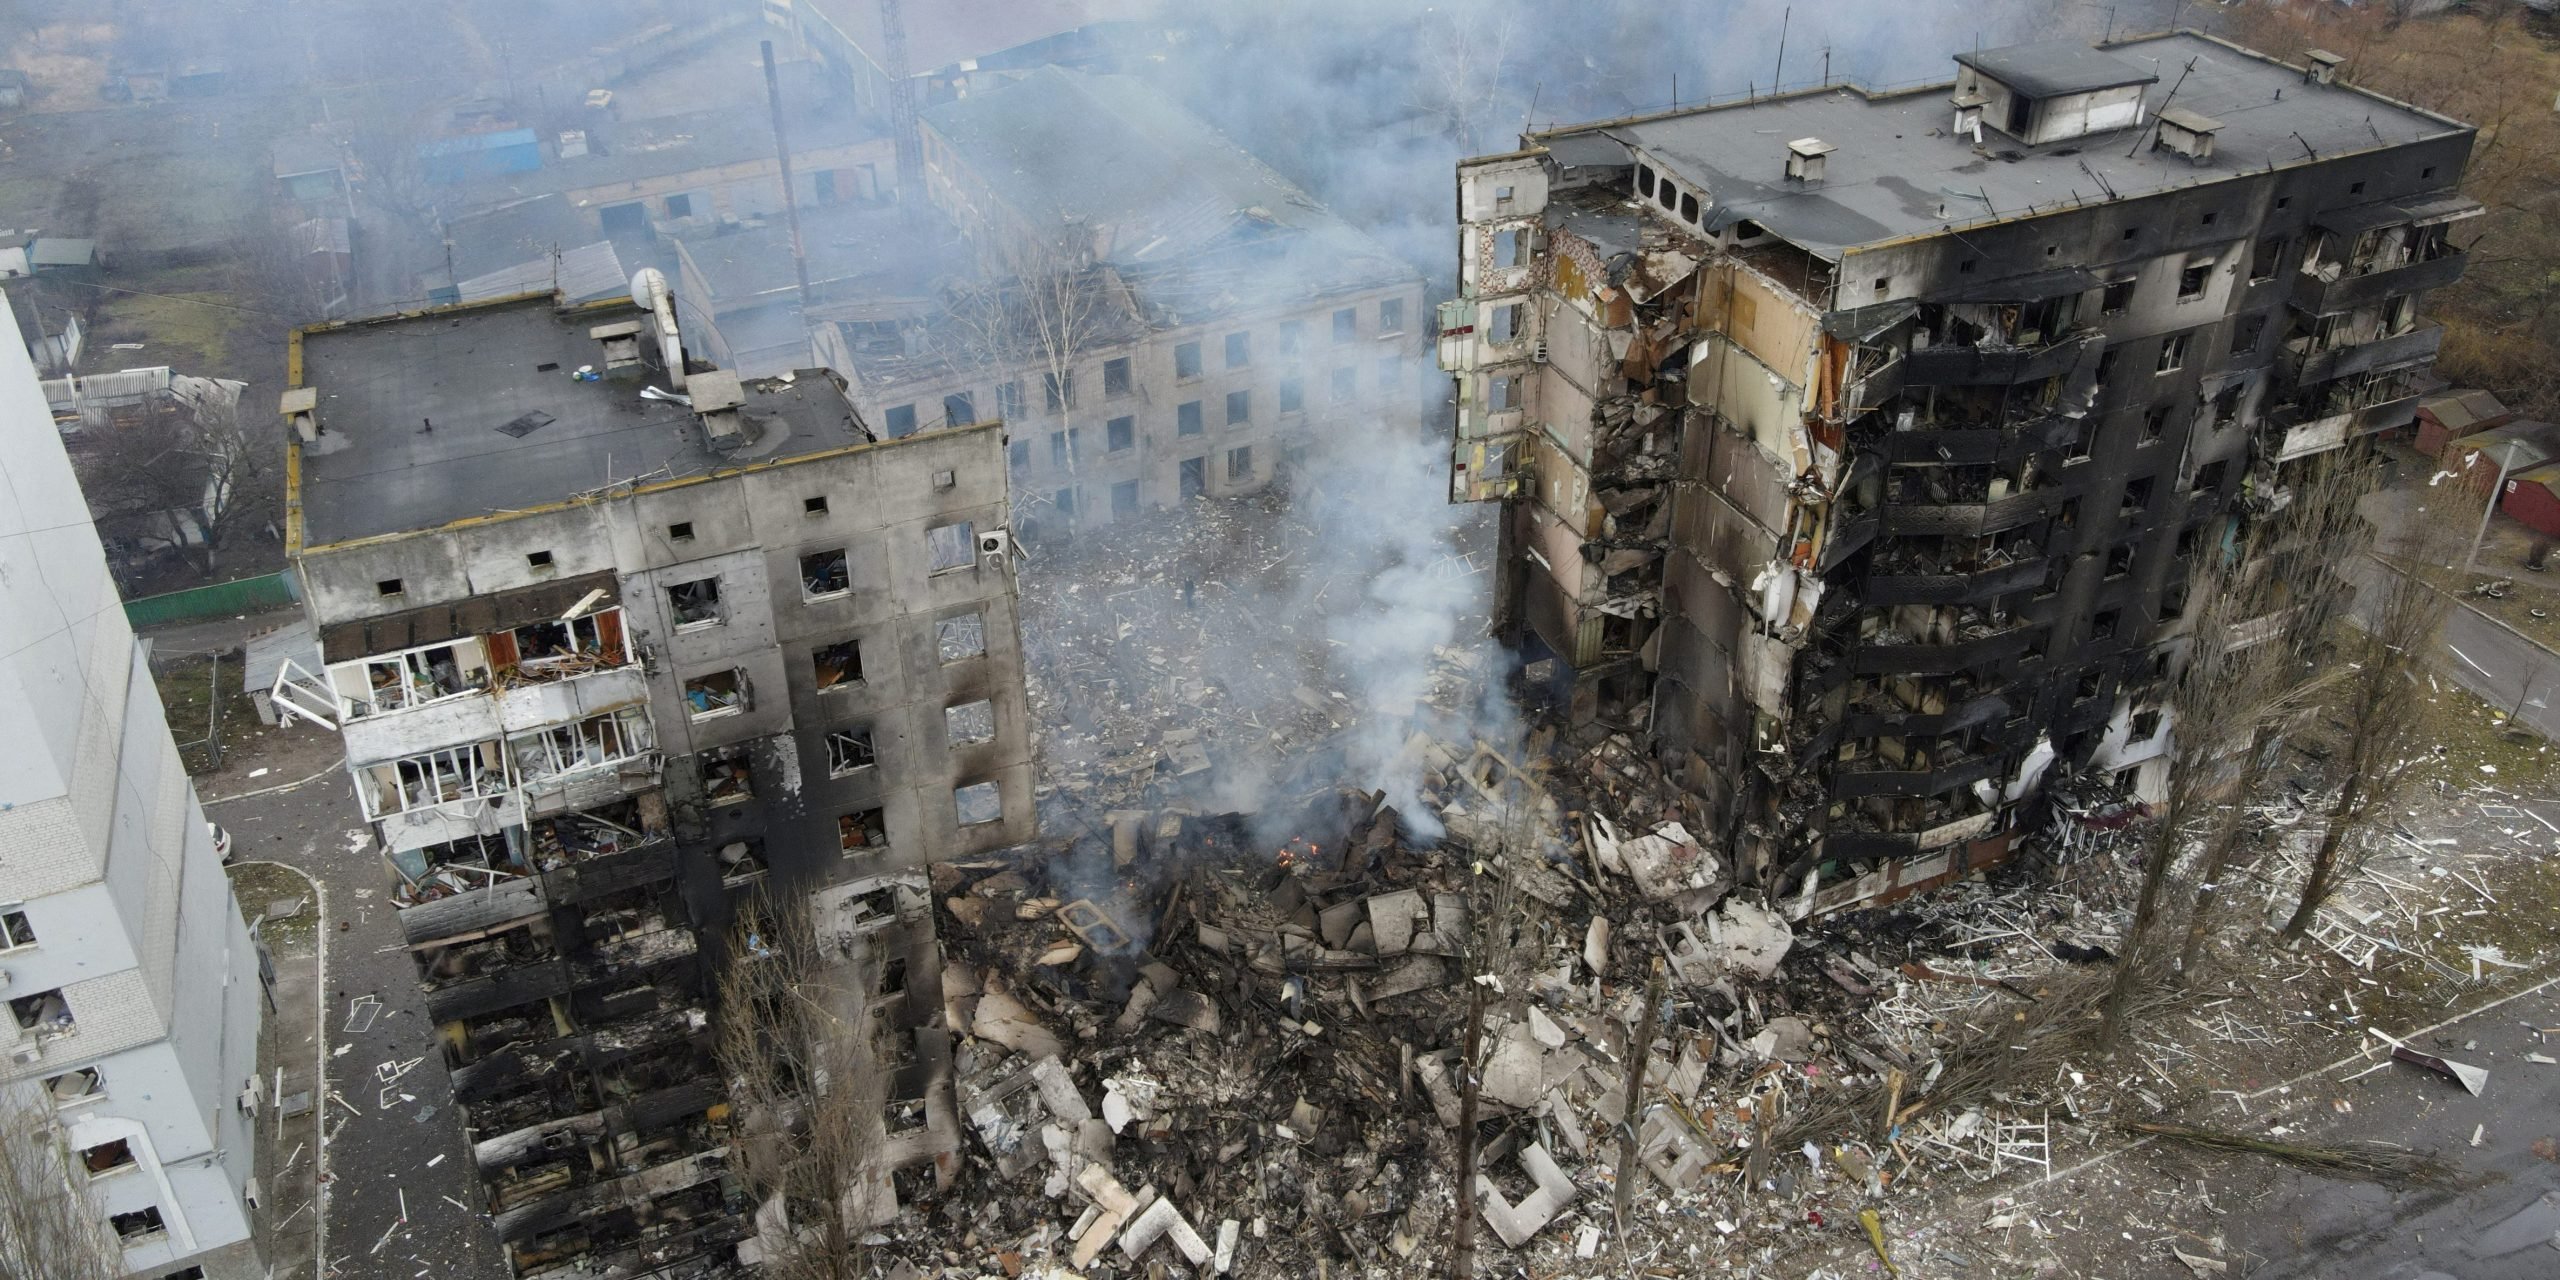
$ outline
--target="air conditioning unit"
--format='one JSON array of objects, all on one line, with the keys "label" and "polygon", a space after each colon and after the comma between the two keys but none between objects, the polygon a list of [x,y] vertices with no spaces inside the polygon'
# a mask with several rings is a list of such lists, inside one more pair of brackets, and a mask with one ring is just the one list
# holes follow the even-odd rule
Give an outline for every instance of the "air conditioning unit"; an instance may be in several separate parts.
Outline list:
[{"label": "air conditioning unit", "polygon": [[1549,347],[1545,339],[1535,341],[1531,350],[1531,362],[1537,364],[1546,364],[1549,359]]},{"label": "air conditioning unit", "polygon": [[40,1045],[29,1045],[12,1050],[11,1057],[12,1062],[21,1065],[29,1065],[40,1061],[43,1051]]},{"label": "air conditioning unit", "polygon": [[978,539],[979,554],[983,557],[1000,557],[1008,554],[1011,547],[1010,533],[1001,529],[981,534]]}]

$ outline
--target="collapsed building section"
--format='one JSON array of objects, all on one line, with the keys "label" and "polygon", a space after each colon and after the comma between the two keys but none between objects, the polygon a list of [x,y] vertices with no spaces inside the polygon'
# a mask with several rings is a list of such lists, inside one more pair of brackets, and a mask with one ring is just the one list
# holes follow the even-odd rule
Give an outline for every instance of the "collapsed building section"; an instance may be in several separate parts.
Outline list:
[{"label": "collapsed building section", "polygon": [[[876,441],[825,370],[745,381],[688,355],[662,280],[643,272],[631,298],[577,308],[540,295],[296,331],[289,354],[289,549],[314,631],[310,663],[288,662],[270,694],[281,709],[337,730],[450,1071],[491,1220],[518,1275],[710,1275],[753,1253],[758,1210],[732,1159],[739,1117],[716,1066],[717,982],[729,929],[787,902],[810,902],[831,966],[866,987],[939,970],[920,866],[1021,843],[1033,822],[1002,439],[993,424]],[[883,1002],[865,1068],[899,1080],[869,1148],[870,1218],[895,1213],[899,1195],[947,1183],[957,1145],[938,998]]]},{"label": "collapsed building section", "polygon": [[[2411,420],[2442,330],[2416,318],[2417,296],[2458,278],[2464,257],[2446,230],[2479,207],[2453,193],[2474,133],[2460,123],[2335,82],[2329,54],[2301,68],[2182,31],[2105,46],[2043,45],[1960,54],[1953,84],[1893,93],[1837,88],[1531,134],[1520,151],[1461,164],[1462,296],[1441,308],[1438,349],[1460,393],[1452,499],[1506,504],[1496,619],[1573,721],[1639,732],[1743,883],[1785,898],[1798,916],[1900,895],[2006,858],[2043,823],[2048,779],[2083,775],[2138,799],[2161,794],[2170,728],[2163,694],[2181,651],[2190,581],[2205,557],[2231,554],[2252,515],[2280,507],[2299,461]],[[2153,68],[2185,66],[2171,106]]]}]

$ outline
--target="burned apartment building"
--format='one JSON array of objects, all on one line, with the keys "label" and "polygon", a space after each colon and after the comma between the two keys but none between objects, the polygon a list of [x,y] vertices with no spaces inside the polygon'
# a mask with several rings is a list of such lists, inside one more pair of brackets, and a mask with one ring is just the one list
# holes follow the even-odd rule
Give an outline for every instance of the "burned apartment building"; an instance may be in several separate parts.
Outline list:
[{"label": "burned apartment building", "polygon": [[542,295],[296,330],[288,357],[288,546],[319,649],[320,670],[288,665],[272,693],[284,708],[337,729],[378,856],[421,978],[494,1223],[518,1274],[704,1274],[733,1263],[760,1220],[727,1159],[732,1114],[712,1056],[715,980],[729,928],[807,901],[818,936],[882,998],[875,1062],[891,1080],[865,1201],[880,1215],[958,1172],[925,863],[1022,843],[1034,825],[1001,439],[993,423],[900,440],[876,439],[823,369],[745,381],[686,354],[664,278],[643,271],[628,298],[572,308]]},{"label": "burned apartment building", "polygon": [[864,413],[890,435],[993,416],[1009,424],[1013,483],[1028,521],[1052,530],[1097,526],[1209,496],[1258,492],[1317,438],[1420,430],[1441,386],[1428,372],[1420,273],[1182,108],[1134,79],[1045,67],[921,113],[926,196],[960,236],[981,283],[894,309],[866,301],[819,309],[813,340],[819,360],[845,374]]},{"label": "burned apartment building", "polygon": [[2191,575],[2282,495],[2300,460],[2410,420],[2442,333],[2416,305],[2464,269],[2448,225],[2479,210],[2455,193],[2474,130],[2339,81],[2337,55],[2313,50],[2299,67],[2193,32],[2102,45],[2046,44],[1959,54],[1953,83],[1881,94],[1845,86],[1532,133],[1517,152],[1461,163],[1462,296],[1440,314],[1440,358],[1459,386],[1452,498],[1506,503],[1497,619],[1579,719],[1641,730],[1726,843],[1742,878],[1810,913],[1908,892],[2006,857],[2046,820],[2046,781],[2071,775],[2156,798],[2167,770],[2165,679],[2179,661]]}]

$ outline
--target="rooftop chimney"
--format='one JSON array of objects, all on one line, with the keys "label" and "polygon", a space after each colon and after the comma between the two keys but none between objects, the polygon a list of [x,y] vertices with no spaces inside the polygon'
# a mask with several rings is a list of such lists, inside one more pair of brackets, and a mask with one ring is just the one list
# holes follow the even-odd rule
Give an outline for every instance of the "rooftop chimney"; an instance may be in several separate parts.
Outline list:
[{"label": "rooftop chimney", "polygon": [[1827,155],[1838,148],[1817,138],[1809,137],[1795,140],[1787,144],[1788,155],[1785,172],[1788,179],[1809,184],[1821,181],[1824,177]]},{"label": "rooftop chimney", "polygon": [[2324,49],[2309,49],[2303,54],[2306,62],[2305,78],[2307,82],[2329,85],[2335,82],[2338,67],[2345,61],[2344,56]]},{"label": "rooftop chimney", "polygon": [[749,443],[740,411],[745,402],[741,380],[733,370],[713,370],[694,375],[689,390],[693,410],[701,420],[709,447],[718,452],[731,452]]}]

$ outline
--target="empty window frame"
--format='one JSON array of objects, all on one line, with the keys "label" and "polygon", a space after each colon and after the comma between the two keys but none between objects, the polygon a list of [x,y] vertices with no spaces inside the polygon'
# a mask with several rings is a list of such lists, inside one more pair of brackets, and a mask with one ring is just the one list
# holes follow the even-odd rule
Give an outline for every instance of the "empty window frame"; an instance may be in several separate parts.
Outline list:
[{"label": "empty window frame", "polygon": [[1491,232],[1489,265],[1496,269],[1509,269],[1522,265],[1524,258],[1522,232],[1516,228],[1506,228]]},{"label": "empty window frame", "polygon": [[2263,313],[2240,316],[2234,321],[2229,349],[2229,354],[2236,357],[2254,354],[2266,327],[2267,316]]},{"label": "empty window frame", "polygon": [[858,640],[849,639],[815,648],[812,653],[813,681],[815,688],[821,692],[838,689],[847,689],[863,684],[864,678],[860,647]]},{"label": "empty window frame", "polygon": [[932,527],[927,532],[930,573],[941,573],[972,567],[976,561],[976,542],[973,522],[960,522]]},{"label": "empty window frame", "polygon": [[1112,514],[1115,519],[1133,516],[1140,510],[1139,483],[1133,480],[1116,483],[1112,488]]},{"label": "empty window frame", "polygon": [[679,629],[696,626],[706,626],[722,622],[725,616],[721,606],[720,579],[711,577],[670,585],[667,590],[670,609],[676,625]]},{"label": "empty window frame", "polygon": [[670,542],[691,542],[694,537],[694,527],[690,521],[670,523],[667,527],[667,535]]},{"label": "empty window frame", "polygon": [[2145,414],[2142,423],[2140,444],[2156,443],[2164,437],[2172,411],[2171,405],[2162,404],[2151,407]]},{"label": "empty window frame", "polygon": [[1225,367],[1230,370],[1251,367],[1251,344],[1249,332],[1240,332],[1226,334],[1223,341]]},{"label": "empty window frame", "polygon": [[1402,333],[1404,329],[1404,300],[1400,298],[1391,298],[1378,301],[1378,336],[1385,337]]},{"label": "empty window frame", "polygon": [[917,411],[913,402],[890,407],[885,414],[884,422],[886,433],[893,438],[901,438],[914,433],[917,427]]},{"label": "empty window frame", "polygon": [[963,828],[1000,822],[1002,815],[1001,791],[997,782],[989,781],[960,786],[953,791],[955,822]]},{"label": "empty window frame", "polygon": [[1336,343],[1348,343],[1356,340],[1358,336],[1358,313],[1356,308],[1345,307],[1334,311],[1332,317],[1332,326],[1333,338]]},{"label": "empty window frame", "polygon": [[827,731],[826,738],[830,776],[842,777],[876,765],[876,757],[871,730],[867,725]]},{"label": "empty window frame", "polygon": [[1521,405],[1521,379],[1514,375],[1488,375],[1486,382],[1486,409],[1491,412],[1505,412],[1519,409]]},{"label": "empty window frame", "polygon": [[1304,408],[1304,382],[1300,377],[1283,378],[1278,385],[1278,411],[1283,414],[1300,413]]},{"label": "empty window frame", "polygon": [[1052,505],[1063,515],[1072,516],[1076,509],[1076,489],[1071,487],[1054,490],[1051,496]]},{"label": "empty window frame", "polygon": [[1195,379],[1202,376],[1203,368],[1201,344],[1196,341],[1177,344],[1174,350],[1176,379]]},{"label": "empty window frame", "polygon": [[110,1217],[110,1224],[121,1242],[128,1247],[166,1232],[161,1212],[154,1206],[147,1206],[133,1211],[115,1214]]},{"label": "empty window frame", "polygon": [[1227,453],[1227,479],[1231,482],[1249,481],[1253,475],[1253,449],[1249,446],[1230,449]]},{"label": "empty window frame", "polygon": [[2289,243],[2287,237],[2279,234],[2265,236],[2257,242],[2252,259],[2250,274],[2251,282],[2262,282],[2276,278]]},{"label": "empty window frame", "polygon": [[682,687],[689,717],[698,720],[742,712],[750,706],[749,693],[744,673],[734,668],[706,674],[686,681]]},{"label": "empty window frame", "polygon": [[804,599],[813,601],[840,597],[850,594],[848,552],[843,547],[805,553],[800,558],[800,576]]},{"label": "empty window frame", "polygon": [[814,495],[804,498],[804,516],[815,517],[824,516],[829,512],[830,506],[829,499],[824,495]]},{"label": "empty window frame", "polygon": [[702,752],[699,756],[703,791],[710,804],[717,806],[743,802],[754,797],[753,777],[748,744],[739,743]]},{"label": "empty window frame", "polygon": [[2122,314],[2129,310],[2136,293],[2138,281],[2132,277],[2106,283],[2102,294],[2101,309],[2103,314],[2110,315]]},{"label": "empty window frame", "polygon": [[944,395],[943,408],[946,425],[967,425],[976,422],[973,394],[967,390]]},{"label": "empty window frame", "polygon": [[1288,320],[1280,323],[1278,342],[1280,354],[1285,357],[1295,357],[1303,352],[1305,344],[1305,322],[1296,320]]},{"label": "empty window frame", "polygon": [[997,385],[997,404],[999,417],[1007,421],[1018,419],[1023,413],[1022,389],[1019,380],[1011,380]]},{"label": "empty window frame", "polygon": [[466,641],[451,645],[437,645],[371,658],[333,668],[333,685],[350,701],[350,715],[357,716],[409,707],[477,690],[487,685],[484,650],[479,643]]},{"label": "empty window frame", "polygon": [[529,786],[560,775],[595,769],[646,756],[655,746],[651,724],[643,708],[629,707],[566,724],[508,737],[508,745],[518,780]]},{"label": "empty window frame", "polygon": [[1019,471],[1027,468],[1029,457],[1029,443],[1024,440],[1014,440],[1009,443],[1009,463],[1012,470]]},{"label": "empty window frame", "polygon": [[37,936],[24,910],[12,910],[0,914],[0,951],[8,951],[37,945]]},{"label": "empty window frame", "polygon": [[62,992],[57,988],[11,998],[8,1004],[16,1027],[20,1035],[48,1039],[70,1034],[78,1029],[76,1020]]},{"label": "empty window frame", "polygon": [[555,568],[554,553],[549,550],[538,550],[527,553],[526,560],[530,570],[537,573],[546,573]]},{"label": "empty window frame", "polygon": [[2144,477],[2126,482],[2124,487],[2119,513],[2121,518],[2130,518],[2147,509],[2151,502],[2154,486],[2154,478]]},{"label": "empty window frame", "polygon": [[1106,397],[1117,397],[1131,394],[1133,387],[1131,358],[1127,357],[1118,357],[1106,360],[1103,365],[1104,389]]},{"label": "empty window frame", "polygon": [[2181,369],[2186,359],[2192,334],[2180,333],[2162,339],[2155,371],[2163,374]]},{"label": "empty window frame", "polygon": [[982,656],[986,651],[986,629],[983,613],[972,612],[938,620],[936,624],[936,643],[939,660],[946,664]]},{"label": "empty window frame", "polygon": [[1514,302],[1490,308],[1487,330],[1487,341],[1496,344],[1506,344],[1516,341],[1523,335],[1525,320],[1525,303]]},{"label": "empty window frame", "polygon": [[137,1166],[137,1161],[128,1139],[115,1139],[81,1149],[79,1153],[80,1166],[86,1176],[93,1178]]},{"label": "empty window frame", "polygon": [[1074,377],[1072,370],[1061,372],[1051,372],[1043,374],[1044,397],[1046,408],[1053,413],[1061,412],[1076,405]]},{"label": "empty window frame", "polygon": [[1069,465],[1072,451],[1068,432],[1064,431],[1050,432],[1050,456],[1053,467],[1063,469]]},{"label": "empty window frame", "polygon": [[106,1094],[101,1073],[97,1067],[87,1067],[46,1078],[43,1083],[48,1097],[55,1106],[64,1107],[101,1098]]},{"label": "empty window frame", "polygon": [[2182,302],[2202,298],[2209,285],[2214,263],[2210,258],[2199,261],[2190,259],[2182,269],[2179,278],[2178,297]]},{"label": "empty window frame", "polygon": [[1225,424],[1231,426],[1245,424],[1251,420],[1251,392],[1247,390],[1238,390],[1227,393],[1225,404]]},{"label": "empty window frame", "polygon": [[884,810],[877,808],[868,808],[843,814],[838,818],[840,849],[846,854],[887,848],[889,843]]},{"label": "empty window frame", "polygon": [[1134,416],[1123,416],[1109,420],[1106,425],[1106,452],[1119,453],[1134,448]]},{"label": "empty window frame", "polygon": [[991,701],[979,699],[946,707],[946,727],[949,745],[958,746],[992,741],[996,734],[996,714]]},{"label": "empty window frame", "polygon": [[2091,634],[2091,640],[2102,640],[2112,638],[2117,634],[2121,619],[2121,610],[2104,610],[2093,616]]},{"label": "empty window frame", "polygon": [[1341,367],[1332,370],[1330,377],[1330,397],[1333,402],[1340,403],[1353,400],[1357,394],[1356,368]]},{"label": "empty window frame", "polygon": [[1177,408],[1177,434],[1183,436],[1194,436],[1202,433],[1204,420],[1202,402],[1196,400],[1181,403]]}]

